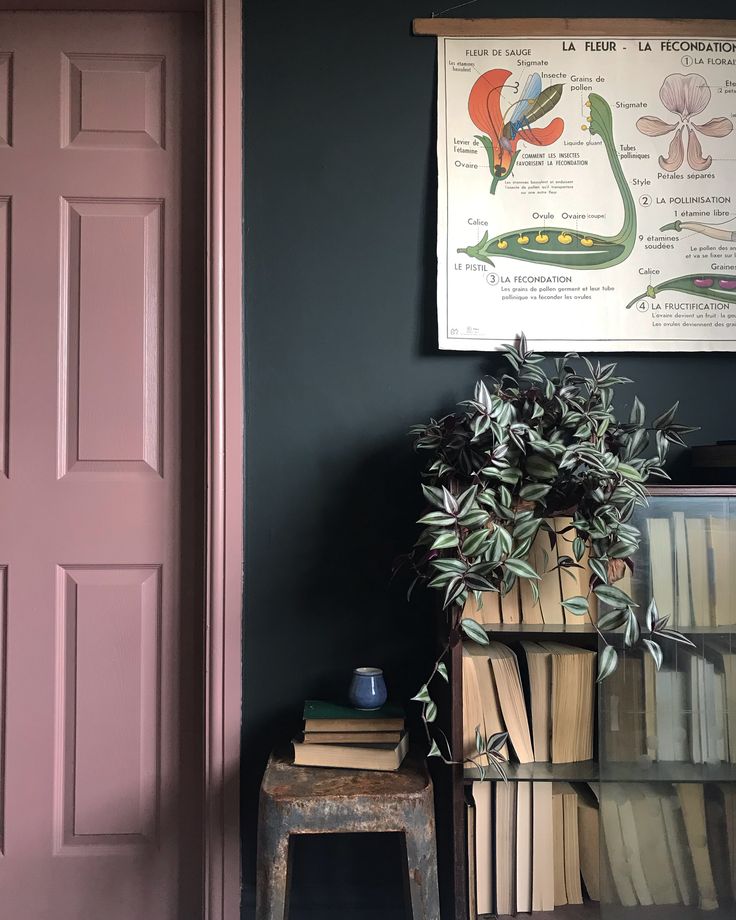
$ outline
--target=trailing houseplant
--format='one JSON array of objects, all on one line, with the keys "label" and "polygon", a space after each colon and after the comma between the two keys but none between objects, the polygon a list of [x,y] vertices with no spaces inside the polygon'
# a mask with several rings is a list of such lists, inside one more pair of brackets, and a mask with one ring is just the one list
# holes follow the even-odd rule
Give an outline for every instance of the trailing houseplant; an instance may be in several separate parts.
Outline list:
[{"label": "trailing houseplant", "polygon": [[[422,479],[422,490],[429,507],[419,521],[423,528],[407,560],[413,574],[410,592],[418,582],[442,592],[448,627],[447,642],[429,677],[414,698],[420,703],[431,755],[452,763],[451,749],[444,734],[434,727],[438,709],[431,693],[434,680],[449,680],[445,659],[451,646],[465,637],[487,645],[486,629],[462,612],[471,592],[479,605],[486,591],[505,595],[519,579],[527,579],[536,600],[540,575],[529,562],[530,549],[541,530],[547,534],[552,548],[562,533],[571,554],[557,553],[557,569],[578,568],[587,547],[591,573],[588,594],[565,599],[562,604],[572,615],[587,616],[592,594],[601,604],[601,614],[594,625],[602,642],[598,676],[600,682],[617,668],[618,654],[606,635],[621,629],[626,647],[642,644],[660,668],[663,640],[692,644],[669,626],[669,612],[660,615],[652,598],[643,616],[630,596],[616,585],[628,567],[633,570],[641,534],[631,519],[637,507],[647,505],[646,484],[653,477],[668,479],[664,464],[670,444],[684,445],[683,435],[696,429],[675,422],[677,403],[648,423],[644,405],[635,398],[627,421],[618,418],[613,403],[617,387],[633,381],[616,374],[615,363],[602,364],[571,353],[551,361],[529,349],[523,334],[515,345],[502,348],[509,368],[498,377],[479,380],[473,398],[460,403],[456,412],[411,429],[416,450],[430,454]],[[503,774],[501,754],[507,733],[485,737],[477,729],[475,764],[483,775],[485,759]],[[573,524],[557,533],[548,518],[571,516]]]}]

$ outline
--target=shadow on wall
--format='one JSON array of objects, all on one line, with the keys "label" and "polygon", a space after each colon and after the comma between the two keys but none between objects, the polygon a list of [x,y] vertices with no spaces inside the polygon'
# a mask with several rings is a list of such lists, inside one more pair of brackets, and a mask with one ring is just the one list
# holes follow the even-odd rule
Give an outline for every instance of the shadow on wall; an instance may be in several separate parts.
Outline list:
[{"label": "shadow on wall", "polygon": [[[305,500],[290,522],[289,546],[283,549],[299,588],[298,597],[279,596],[276,584],[270,603],[272,614],[266,642],[278,644],[275,672],[258,687],[248,685],[247,667],[245,674],[245,695],[271,693],[272,703],[267,717],[247,725],[247,745],[243,753],[243,804],[245,877],[248,882],[254,874],[258,787],[269,751],[295,736],[301,728],[303,698],[344,699],[354,667],[368,665],[383,667],[391,699],[406,700],[417,690],[432,659],[434,649],[429,607],[417,601],[406,604],[407,577],[402,574],[390,583],[392,567],[397,557],[410,547],[416,535],[413,522],[420,515],[420,497],[409,439],[405,435],[368,452],[350,468],[325,472],[325,488]],[[357,850],[340,843],[324,840],[317,846],[304,846],[305,868],[297,851],[293,900],[295,910],[310,903],[309,889],[340,898],[340,891],[364,861],[381,868],[387,862],[380,854],[385,845],[379,837],[373,842],[361,842]],[[307,880],[310,874],[322,878],[301,892],[300,878]],[[246,632],[246,645],[260,641]],[[289,640],[290,633],[299,635],[298,644]],[[335,875],[325,888],[325,873]],[[252,893],[246,889],[247,900],[252,902]]]}]

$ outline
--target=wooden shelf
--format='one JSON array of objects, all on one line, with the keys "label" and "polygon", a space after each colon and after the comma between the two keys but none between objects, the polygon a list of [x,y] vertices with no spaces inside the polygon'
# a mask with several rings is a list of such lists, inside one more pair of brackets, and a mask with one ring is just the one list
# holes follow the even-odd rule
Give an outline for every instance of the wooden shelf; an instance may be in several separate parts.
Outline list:
[{"label": "wooden shelf", "polygon": [[[546,635],[594,635],[596,631],[595,627],[589,623],[548,624],[542,623],[522,623],[515,624],[506,623],[496,624],[481,624],[486,632],[493,635],[533,634]],[[736,624],[716,626],[700,626],[672,627],[686,635],[717,635],[730,636],[736,632]],[[605,635],[623,634],[623,628],[615,630],[604,630]]]},{"label": "wooden shelf", "polygon": [[[614,751],[606,741],[611,714],[609,702],[605,697],[597,703],[598,760],[569,764],[536,763],[506,765],[508,781],[600,783],[602,794],[606,796],[606,784],[620,783],[627,784],[736,784],[736,764],[707,765],[678,762],[612,762],[605,757]],[[448,916],[456,920],[468,920],[465,810],[469,784],[478,780],[478,769],[455,765],[446,770],[449,808],[446,841],[452,853]],[[650,489],[651,506],[640,518],[665,516],[674,511],[683,511],[690,516],[714,514],[736,520],[736,486],[678,487],[668,485]],[[532,920],[690,920],[704,917],[703,911],[681,905],[624,908],[618,905],[589,902],[555,909],[554,913],[533,913]],[[585,618],[585,622],[551,623],[499,623],[482,625],[490,638],[512,643],[525,639],[557,639],[579,647],[596,648],[599,640],[595,626]],[[461,761],[464,743],[462,717],[462,642],[454,642],[450,649],[448,694],[444,730],[450,740],[454,761]],[[717,638],[736,652],[736,625],[680,627],[672,622],[672,627],[690,636],[700,653],[711,644],[707,638]],[[648,531],[644,526],[641,555],[634,578],[635,598],[647,598],[651,592],[649,566]],[[736,920],[736,910],[731,902],[717,910],[708,912],[708,920]],[[665,656],[666,667],[684,669],[679,656],[671,652],[668,644]],[[622,629],[605,633],[617,648],[623,645]],[[498,782],[499,776],[489,768],[485,781]],[[643,653],[626,651],[624,660]],[[638,709],[645,704],[633,703]]]},{"label": "wooden shelf", "polygon": [[[621,907],[620,905],[606,904],[601,905],[595,904],[595,914],[603,920],[702,920],[706,917],[710,920],[733,920],[735,907],[731,904],[712,911],[705,911],[697,907],[690,907],[682,905]],[[570,915],[570,919],[574,917],[587,918],[591,916],[591,911],[584,913]],[[537,913],[529,916],[540,918],[547,915]],[[547,916],[551,918],[558,915],[559,907],[554,913]],[[564,914],[565,920],[568,920],[568,915]]]},{"label": "wooden shelf", "polygon": [[[530,914],[520,914],[514,915],[516,920],[520,917],[529,917],[535,920],[592,920],[592,918],[601,916],[601,908],[598,902],[587,901],[580,905],[566,905],[555,908],[554,912],[540,911],[535,911]],[[511,915],[479,915],[489,917],[497,917],[497,920],[504,920]]]},{"label": "wooden shelf", "polygon": [[[539,912],[535,911],[530,914],[517,914],[515,919],[528,917],[532,920],[591,920],[596,917],[602,920],[701,920],[705,917],[709,920],[733,920],[734,910],[732,905],[705,912],[697,907],[689,907],[681,905],[624,907],[617,905],[586,901],[581,905],[568,905],[555,908],[554,912]],[[479,915],[485,917],[505,920],[510,915]]]},{"label": "wooden shelf", "polygon": [[[629,782],[708,783],[714,782],[723,783],[736,782],[736,765],[727,763],[717,765],[676,762],[630,763],[608,763],[602,772],[597,761],[587,761],[578,763],[560,764],[544,763],[506,764],[507,779],[512,782],[526,781],[545,782],[613,782],[618,783]],[[477,781],[479,777],[476,767],[465,767],[463,779],[467,782]],[[502,778],[492,769],[486,772],[485,780],[495,782]]]},{"label": "wooden shelf", "polygon": [[[525,764],[511,763],[505,766],[506,773],[509,781],[573,782],[599,782],[599,766],[597,761],[586,761],[577,763],[555,764],[542,762]],[[464,777],[466,781],[478,781],[478,770],[473,766],[464,768]],[[491,767],[486,773],[485,781],[498,781],[502,779]]]},{"label": "wooden shelf", "polygon": [[496,624],[482,624],[486,632],[492,634],[544,634],[548,635],[595,634],[595,627],[590,623],[570,623],[562,624],[528,623],[521,623],[515,624],[506,623]]},{"label": "wooden shelf", "polygon": [[736,765],[728,763],[714,764],[695,764],[683,762],[621,763],[608,762],[600,772],[600,781],[604,783],[609,782],[647,782],[692,783],[702,784],[715,782],[724,783],[736,782]]}]

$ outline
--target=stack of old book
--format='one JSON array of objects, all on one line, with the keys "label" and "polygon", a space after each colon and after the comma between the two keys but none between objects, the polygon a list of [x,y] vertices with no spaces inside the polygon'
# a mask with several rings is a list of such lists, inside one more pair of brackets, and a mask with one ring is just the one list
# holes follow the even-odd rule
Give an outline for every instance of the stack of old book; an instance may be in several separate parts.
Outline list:
[{"label": "stack of old book", "polygon": [[[556,517],[545,520],[554,534],[541,528],[529,552],[528,562],[541,577],[537,583],[538,597],[534,593],[531,582],[527,579],[519,579],[503,597],[496,593],[483,592],[480,604],[474,593],[470,594],[463,615],[484,625],[507,624],[580,624],[597,621],[598,612],[596,596],[590,592],[591,571],[589,561],[589,549],[587,544],[579,560],[575,558],[574,541],[578,531],[574,530],[572,517]],[[588,597],[589,610],[586,616],[574,614],[563,606],[563,602],[575,596]],[[624,576],[616,585],[629,594],[632,587],[630,572],[626,569]]]},{"label": "stack of old book", "polygon": [[651,594],[656,598],[660,613],[672,615],[672,625],[679,629],[691,627],[717,627],[730,626],[736,624],[736,567],[732,564],[736,551],[736,527],[731,519],[720,515],[692,516],[682,511],[675,511],[668,515],[648,518],[647,525],[649,538],[648,545]]},{"label": "stack of old book", "polygon": [[736,790],[731,783],[620,783],[590,784],[538,782],[477,782],[466,792],[469,902],[471,919],[495,912],[498,916],[551,910],[567,904],[581,904],[586,899],[629,907],[658,905],[664,910],[681,904],[706,911],[732,905],[736,886]]},{"label": "stack of old book", "polygon": [[[486,760],[476,754],[476,731],[487,737],[506,730],[514,758],[521,763],[540,762],[566,763],[591,760],[593,753],[593,721],[595,694],[596,653],[591,650],[557,642],[545,641],[538,642],[522,641],[518,656],[510,646],[494,641],[484,646],[471,642],[463,643],[463,726],[464,756],[485,765]],[[500,753],[508,755],[505,747]]]},{"label": "stack of old book", "polygon": [[699,649],[678,646],[676,659],[669,648],[667,659],[658,670],[651,656],[628,656],[602,686],[603,702],[603,739],[606,759],[620,762],[657,761],[675,761],[702,764],[736,763],[736,653],[726,637],[705,636]]},{"label": "stack of old book", "polygon": [[354,769],[392,771],[398,769],[407,753],[409,740],[403,710],[398,706],[387,704],[376,710],[360,710],[349,706],[323,701],[307,700],[304,709],[304,731],[301,739],[294,741],[294,763],[303,766],[336,767]]}]

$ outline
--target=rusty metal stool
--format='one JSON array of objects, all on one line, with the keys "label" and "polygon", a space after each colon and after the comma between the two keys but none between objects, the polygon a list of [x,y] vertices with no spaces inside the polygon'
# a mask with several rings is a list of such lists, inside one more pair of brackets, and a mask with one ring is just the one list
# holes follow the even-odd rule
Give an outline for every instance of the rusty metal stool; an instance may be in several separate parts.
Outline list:
[{"label": "rusty metal stool", "polygon": [[271,755],[261,786],[259,812],[256,920],[286,920],[288,912],[289,866],[289,841],[291,835],[368,832],[400,832],[404,835],[409,891],[413,920],[440,920],[432,782],[425,767],[408,759],[396,773],[293,766],[287,757]]}]

